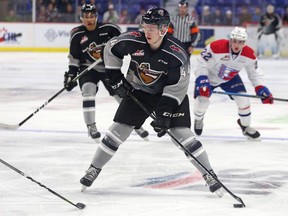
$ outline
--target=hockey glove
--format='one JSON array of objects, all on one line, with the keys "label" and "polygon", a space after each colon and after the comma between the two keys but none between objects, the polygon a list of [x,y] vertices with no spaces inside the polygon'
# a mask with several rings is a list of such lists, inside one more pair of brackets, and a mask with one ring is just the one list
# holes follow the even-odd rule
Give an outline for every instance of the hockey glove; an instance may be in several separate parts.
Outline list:
[{"label": "hockey glove", "polygon": [[207,76],[203,75],[202,75],[198,77],[195,82],[195,86],[194,97],[195,98],[199,96],[209,97],[207,98],[209,98],[211,94],[211,86]]},{"label": "hockey glove", "polygon": [[65,72],[64,77],[64,86],[67,91],[71,91],[73,88],[77,86],[77,81],[72,82],[72,81],[77,75],[77,73],[71,72]]},{"label": "hockey glove", "polygon": [[261,86],[256,86],[255,89],[255,91],[257,95],[262,97],[261,100],[263,104],[273,104],[274,100],[273,101],[273,96],[267,87],[263,86],[259,85]]},{"label": "hockey glove", "polygon": [[157,134],[158,137],[161,137],[165,135],[167,130],[169,129],[171,117],[171,113],[169,112],[162,112],[162,114],[156,114],[156,118],[151,122],[151,126],[152,126],[154,130]]},{"label": "hockey glove", "polygon": [[113,77],[113,79],[108,79],[106,80],[107,82],[118,96],[121,98],[128,97],[130,94],[134,89],[130,83],[124,78],[123,74],[122,74],[119,76]]},{"label": "hockey glove", "polygon": [[175,105],[176,101],[170,99],[162,96],[158,105],[155,112],[156,115],[154,121],[150,123],[159,138],[165,135],[167,131],[170,127],[170,123],[172,115],[172,108]]}]

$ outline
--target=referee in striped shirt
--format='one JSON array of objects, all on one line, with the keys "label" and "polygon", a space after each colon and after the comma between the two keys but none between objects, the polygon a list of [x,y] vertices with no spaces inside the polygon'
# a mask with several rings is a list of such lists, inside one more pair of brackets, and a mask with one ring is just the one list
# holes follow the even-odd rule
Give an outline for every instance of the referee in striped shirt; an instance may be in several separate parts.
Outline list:
[{"label": "referee in striped shirt", "polygon": [[192,55],[193,50],[200,38],[200,34],[199,29],[196,22],[192,16],[188,14],[188,1],[186,0],[181,0],[178,5],[179,11],[179,12],[176,16],[171,19],[171,23],[168,30],[168,33],[171,34],[182,42],[186,48],[187,51],[190,57],[191,53]]}]

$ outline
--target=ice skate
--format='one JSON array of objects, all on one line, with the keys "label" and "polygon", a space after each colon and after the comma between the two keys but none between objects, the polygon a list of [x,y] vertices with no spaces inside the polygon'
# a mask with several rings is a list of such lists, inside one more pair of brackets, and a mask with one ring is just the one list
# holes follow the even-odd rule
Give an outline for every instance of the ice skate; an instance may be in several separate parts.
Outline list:
[{"label": "ice skate", "polygon": [[280,57],[280,52],[276,52],[278,53],[275,53],[271,56],[275,59],[279,59]]},{"label": "ice skate", "polygon": [[214,178],[208,173],[204,175],[203,176],[204,179],[209,187],[209,190],[213,193],[214,193],[219,197],[221,198],[222,197],[224,193],[223,194],[223,189],[219,183],[214,179],[217,178],[217,177],[213,170],[210,171],[210,173],[216,178]]},{"label": "ice skate", "polygon": [[196,135],[200,136],[202,134],[203,128],[203,119],[199,120],[196,120],[195,118],[194,123],[194,131]]},{"label": "ice skate", "polygon": [[252,140],[256,140],[260,141],[261,140],[260,135],[260,133],[255,129],[249,126],[246,127],[241,124],[240,119],[238,119],[237,122],[242,130],[243,135],[247,137],[248,137],[248,139]]},{"label": "ice skate", "polygon": [[95,168],[95,167],[91,165],[89,169],[87,170],[85,175],[80,179],[80,183],[83,185],[82,188],[81,192],[84,192],[85,191],[88,186],[89,188],[98,176],[101,171],[101,169],[97,168]]},{"label": "ice skate", "polygon": [[147,132],[144,128],[143,130],[143,127],[138,128],[140,129],[134,129],[135,132],[142,138],[147,141],[148,141],[148,134],[149,136],[148,130]]},{"label": "ice skate", "polygon": [[100,139],[101,135],[100,132],[98,132],[97,128],[95,123],[94,123],[90,125],[87,125],[88,131],[88,136],[90,136],[95,142],[100,143]]}]

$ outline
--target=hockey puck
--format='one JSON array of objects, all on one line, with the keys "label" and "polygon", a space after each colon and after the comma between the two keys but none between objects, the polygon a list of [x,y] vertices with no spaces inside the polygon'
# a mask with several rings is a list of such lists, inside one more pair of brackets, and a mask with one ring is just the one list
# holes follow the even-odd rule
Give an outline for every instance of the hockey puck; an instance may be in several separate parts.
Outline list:
[{"label": "hockey puck", "polygon": [[233,204],[233,207],[236,208],[243,208],[245,206],[242,204]]},{"label": "hockey puck", "polygon": [[82,209],[83,209],[87,206],[86,205],[82,203],[78,203],[76,204],[77,208]]}]

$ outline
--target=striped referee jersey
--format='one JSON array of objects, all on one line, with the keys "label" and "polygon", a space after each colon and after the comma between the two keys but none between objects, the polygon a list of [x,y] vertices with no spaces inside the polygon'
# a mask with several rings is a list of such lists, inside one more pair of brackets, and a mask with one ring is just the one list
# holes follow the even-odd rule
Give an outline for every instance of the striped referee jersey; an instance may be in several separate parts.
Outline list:
[{"label": "striped referee jersey", "polygon": [[181,17],[178,13],[176,16],[171,19],[171,23],[169,27],[168,33],[172,34],[172,35],[178,39],[183,43],[191,42],[191,46],[195,47],[196,46],[200,36],[198,27],[195,20],[194,19],[191,15],[187,14],[183,17]]}]

